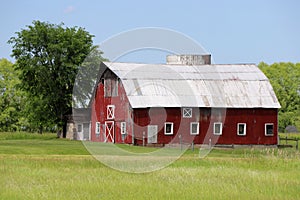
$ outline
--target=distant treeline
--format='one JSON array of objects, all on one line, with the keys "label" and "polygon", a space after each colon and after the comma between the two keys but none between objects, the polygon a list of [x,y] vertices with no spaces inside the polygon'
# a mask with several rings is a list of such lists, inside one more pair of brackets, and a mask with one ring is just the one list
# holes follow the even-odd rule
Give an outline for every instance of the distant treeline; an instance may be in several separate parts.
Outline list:
[{"label": "distant treeline", "polygon": [[[20,74],[20,70],[15,70],[12,63],[6,59],[1,59],[0,62],[0,131],[39,131],[40,127],[43,127],[44,131],[57,131],[57,125],[51,120],[47,121],[47,117],[43,121],[39,121],[39,119],[44,116],[36,117],[37,114],[42,115],[44,106],[42,98],[29,96],[26,91],[22,90],[20,86],[21,82],[19,78]],[[300,129],[300,63],[295,64],[291,63],[276,63],[269,65],[265,63],[261,62],[258,66],[265,74],[269,79],[280,103],[281,107],[279,110],[279,131],[284,132],[286,126],[293,125]]]},{"label": "distant treeline", "polygon": [[[72,97],[74,82],[79,71],[82,72],[80,81],[83,86],[91,88],[94,83],[91,79],[90,75],[96,73],[95,66],[99,66],[100,61],[106,61],[98,47],[93,45],[93,36],[83,28],[77,27],[65,27],[63,23],[58,25],[34,20],[32,25],[28,25],[14,36],[7,42],[12,45],[12,57],[17,61],[13,63],[4,58],[0,60],[0,131],[54,131],[63,130],[66,124],[67,116],[72,114],[72,105],[74,101]],[[269,78],[281,105],[279,112],[279,131],[284,132],[286,125],[293,125],[300,129],[300,63],[295,64],[291,63],[275,63],[271,65],[262,62],[258,66],[265,74]],[[81,105],[85,104],[87,98],[91,96],[90,92],[84,88],[78,88],[76,99],[77,103]]]}]

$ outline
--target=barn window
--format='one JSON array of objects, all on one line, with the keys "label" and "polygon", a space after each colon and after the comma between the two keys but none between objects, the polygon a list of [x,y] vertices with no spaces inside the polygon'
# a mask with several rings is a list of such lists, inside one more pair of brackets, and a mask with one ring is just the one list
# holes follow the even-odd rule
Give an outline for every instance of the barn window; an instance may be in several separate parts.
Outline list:
[{"label": "barn window", "polygon": [[118,79],[113,79],[111,83],[112,83],[112,95],[110,96],[114,97],[118,96]]},{"label": "barn window", "polygon": [[238,123],[237,126],[237,135],[241,136],[245,136],[246,134],[246,123]]},{"label": "barn window", "polygon": [[191,122],[190,125],[190,134],[193,135],[198,135],[199,133],[199,123],[197,122]]},{"label": "barn window", "polygon": [[164,128],[165,132],[164,130],[165,135],[172,135],[173,133],[173,123],[170,122],[166,122],[165,125],[165,130]]},{"label": "barn window", "polygon": [[273,123],[266,123],[265,126],[265,135],[268,136],[273,136],[274,132],[274,127]]},{"label": "barn window", "polygon": [[106,78],[108,79],[104,79],[104,93],[105,97],[113,97],[118,96],[118,80],[116,79]]},{"label": "barn window", "polygon": [[78,124],[77,127],[77,132],[80,133],[82,132],[82,124]]},{"label": "barn window", "polygon": [[107,119],[114,119],[115,115],[114,114],[115,110],[115,106],[113,105],[108,105],[107,108]]},{"label": "barn window", "polygon": [[121,132],[121,134],[126,134],[126,122],[121,122],[121,128],[120,126]]},{"label": "barn window", "polygon": [[183,118],[191,118],[192,116],[192,108],[183,108]]},{"label": "barn window", "polygon": [[214,129],[213,132],[214,130],[214,135],[222,135],[222,123],[218,122],[217,122],[215,123],[214,124]]},{"label": "barn window", "polygon": [[104,96],[107,97],[111,97],[111,92],[112,94],[111,90],[112,92],[111,87],[111,79],[104,79]]},{"label": "barn window", "polygon": [[100,134],[100,122],[96,122],[95,132],[96,134]]}]

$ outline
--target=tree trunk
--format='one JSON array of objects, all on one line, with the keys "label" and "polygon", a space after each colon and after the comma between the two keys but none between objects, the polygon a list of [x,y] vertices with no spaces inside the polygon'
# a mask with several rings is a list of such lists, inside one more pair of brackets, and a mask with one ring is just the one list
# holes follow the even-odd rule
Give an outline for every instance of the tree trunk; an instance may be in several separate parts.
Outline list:
[{"label": "tree trunk", "polygon": [[41,134],[43,133],[43,126],[41,124],[39,127],[39,132],[38,130],[39,134]]},{"label": "tree trunk", "polygon": [[63,138],[66,138],[67,130],[67,121],[65,118],[63,121]]}]

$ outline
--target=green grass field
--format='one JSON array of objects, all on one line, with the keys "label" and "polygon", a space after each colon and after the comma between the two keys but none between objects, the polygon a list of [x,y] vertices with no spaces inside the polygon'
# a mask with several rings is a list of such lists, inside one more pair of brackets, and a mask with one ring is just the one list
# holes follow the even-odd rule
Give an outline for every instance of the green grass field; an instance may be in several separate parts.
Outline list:
[{"label": "green grass field", "polygon": [[[136,174],[117,171],[105,166],[91,156],[80,141],[70,141],[62,139],[56,139],[54,134],[39,135],[35,134],[21,134],[0,133],[0,199],[125,199],[300,199],[300,153],[295,148],[277,149],[262,148],[258,149],[215,149],[206,157],[200,160],[198,151],[189,150],[179,159],[164,169],[148,173]],[[147,148],[119,145],[122,149],[138,152],[149,152]]]}]

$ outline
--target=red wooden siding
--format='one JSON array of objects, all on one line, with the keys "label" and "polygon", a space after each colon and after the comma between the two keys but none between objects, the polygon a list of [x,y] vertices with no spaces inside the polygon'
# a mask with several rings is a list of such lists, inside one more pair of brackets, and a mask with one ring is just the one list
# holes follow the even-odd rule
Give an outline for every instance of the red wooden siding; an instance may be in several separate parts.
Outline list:
[{"label": "red wooden siding", "polygon": [[[193,113],[192,118],[182,118],[182,108],[155,108],[157,112],[149,116],[149,109],[135,109],[134,114],[134,129],[137,144],[142,144],[142,137],[144,132],[147,136],[147,125],[158,125],[158,143],[162,144],[175,143],[179,143],[179,135],[181,135],[182,143],[191,143],[193,140],[195,144],[208,144],[211,138],[212,143],[221,144],[252,144],[277,145],[277,109],[264,109],[260,108],[250,109],[239,109],[235,108],[225,109],[193,108]],[[173,135],[164,135],[164,122],[173,122]],[[199,122],[199,135],[190,135],[190,122]],[[273,136],[265,136],[265,123],[274,123],[274,132]],[[222,122],[222,136],[214,135],[213,130],[214,122]],[[237,134],[237,123],[246,123],[246,136],[241,136]],[[168,113],[165,121],[160,117],[162,113]],[[152,113],[154,109],[150,109]]]},{"label": "red wooden siding", "polygon": [[[273,145],[277,144],[277,112],[277,108],[245,108],[241,109],[237,108],[222,109],[202,108],[192,108],[192,118],[183,118],[182,108],[144,108],[132,109],[130,105],[123,86],[120,80],[113,74],[109,71],[104,74],[107,83],[110,83],[107,91],[104,87],[104,82],[100,81],[95,92],[94,100],[92,104],[91,129],[91,141],[105,142],[105,122],[113,122],[114,138],[114,143],[132,143],[133,141],[137,144],[143,144],[142,138],[145,137],[144,143],[147,144],[147,125],[158,125],[158,132],[157,143],[162,144],[179,143],[179,134],[183,143],[191,143],[193,140],[195,144],[208,144],[210,139],[212,143],[223,144],[256,144]],[[213,126],[214,122],[222,122],[222,135],[218,136],[213,134]],[[273,136],[265,136],[265,123],[274,123],[274,132]],[[190,135],[190,124],[193,122],[199,122],[199,135]],[[173,135],[164,135],[164,126],[165,122],[169,122],[173,123]],[[246,123],[246,136],[241,136],[237,134],[237,123]],[[114,105],[114,119],[107,119],[107,105]],[[126,137],[122,137],[121,130],[121,122],[126,122],[126,127],[127,133]],[[100,122],[100,134],[95,134],[96,122]],[[134,140],[131,138],[134,134]]]}]

